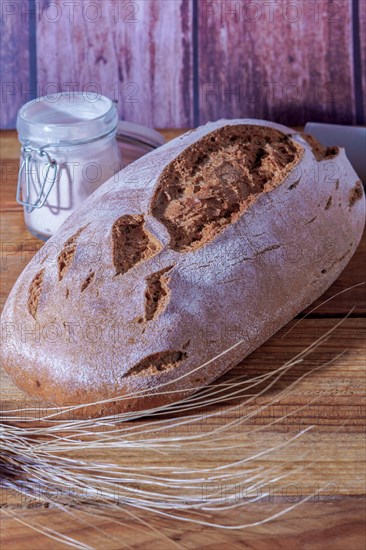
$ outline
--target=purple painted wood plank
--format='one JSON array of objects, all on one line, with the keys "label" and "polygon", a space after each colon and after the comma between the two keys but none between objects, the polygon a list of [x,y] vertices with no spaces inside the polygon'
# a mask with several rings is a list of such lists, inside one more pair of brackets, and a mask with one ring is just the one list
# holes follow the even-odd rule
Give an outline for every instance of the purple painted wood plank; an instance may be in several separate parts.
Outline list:
[{"label": "purple painted wood plank", "polygon": [[29,16],[26,12],[26,2],[19,0],[2,0],[0,3],[0,59],[1,93],[0,126],[2,129],[15,127],[17,111],[22,104],[30,99],[29,87]]},{"label": "purple painted wood plank", "polygon": [[37,27],[38,78],[41,89],[44,94],[67,89],[98,91],[119,101],[119,109],[121,117],[137,123],[158,127],[184,127],[193,125],[192,68],[192,0],[140,0],[128,1],[105,0],[99,3],[83,0],[71,5],[60,0],[51,3],[43,0]]},{"label": "purple painted wood plank", "polygon": [[360,62],[360,66],[362,86],[363,110],[363,118],[364,124],[366,121],[366,0],[359,0],[359,19],[360,17],[359,26],[360,52],[361,56]]},{"label": "purple painted wood plank", "polygon": [[355,123],[352,42],[352,4],[350,0],[304,2],[297,0],[281,2],[260,0],[246,2],[229,1],[199,1],[199,81],[201,122],[222,117],[249,117],[270,119],[291,125],[301,125],[310,120],[343,123]]}]

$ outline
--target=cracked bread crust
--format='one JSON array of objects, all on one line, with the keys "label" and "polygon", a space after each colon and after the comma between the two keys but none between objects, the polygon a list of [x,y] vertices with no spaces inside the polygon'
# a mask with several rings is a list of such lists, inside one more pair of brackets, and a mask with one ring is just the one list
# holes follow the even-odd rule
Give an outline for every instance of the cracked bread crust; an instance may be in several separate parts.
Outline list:
[{"label": "cracked bread crust", "polygon": [[[96,191],[44,246],[22,273],[10,294],[3,313],[3,364],[18,386],[37,398],[60,405],[80,404],[108,399],[112,402],[78,410],[78,414],[89,416],[150,408],[180,399],[212,381],[239,362],[323,293],[339,275],[357,248],[365,222],[365,201],[362,187],[343,150],[333,150],[320,156],[321,148],[288,128],[263,121],[249,120],[225,120],[207,124],[172,141],[129,166]],[[216,360],[211,359],[233,346],[232,350]]]}]

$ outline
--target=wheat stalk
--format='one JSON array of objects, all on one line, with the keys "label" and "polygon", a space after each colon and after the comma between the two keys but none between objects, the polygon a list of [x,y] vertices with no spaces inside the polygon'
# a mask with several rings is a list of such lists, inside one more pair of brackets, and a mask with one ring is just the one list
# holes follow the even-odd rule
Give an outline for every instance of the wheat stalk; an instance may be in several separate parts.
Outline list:
[{"label": "wheat stalk", "polygon": [[[119,521],[112,515],[123,507],[123,511],[139,519],[139,511],[152,512],[172,518],[224,529],[238,529],[264,523],[282,515],[306,501],[311,495],[271,516],[255,522],[232,525],[224,524],[210,516],[226,510],[244,508],[259,499],[255,491],[258,484],[265,485],[285,480],[297,471],[291,463],[282,461],[269,468],[261,465],[261,459],[293,446],[314,427],[308,426],[283,442],[253,453],[249,443],[237,441],[236,430],[243,429],[258,415],[291,394],[296,386],[306,377],[330,364],[342,355],[310,370],[252,410],[253,404],[280,381],[282,377],[322,345],[353,311],[353,309],[329,330],[292,359],[273,371],[249,379],[244,375],[212,384],[178,403],[154,408],[141,412],[105,416],[100,418],[69,420],[59,419],[60,412],[72,412],[76,407],[48,409],[40,418],[34,415],[36,408],[7,411],[6,420],[0,423],[2,454],[0,461],[1,486],[57,507],[65,513],[87,514],[93,511]],[[216,457],[224,448],[229,460],[204,466],[183,462],[185,451]],[[265,425],[251,427],[249,434],[253,435],[297,413],[323,397],[321,393],[305,405]],[[31,525],[46,535],[75,548],[91,548],[68,537]],[[101,451],[117,458],[115,462],[91,459],[90,455]],[[144,461],[143,472],[139,464],[147,449],[152,457],[156,456],[159,461]],[[247,484],[247,498],[243,499],[236,487]],[[203,496],[201,488],[211,484],[218,488]],[[223,501],[219,487],[223,484],[230,496]],[[229,421],[223,420],[221,407],[226,405]],[[9,508],[4,513],[22,521]],[[202,431],[197,431],[197,426],[209,425]],[[234,451],[238,456],[234,461],[229,457]],[[196,368],[197,372],[211,361]],[[113,400],[128,399],[128,395]],[[214,422],[218,425],[211,428],[209,424]]]}]

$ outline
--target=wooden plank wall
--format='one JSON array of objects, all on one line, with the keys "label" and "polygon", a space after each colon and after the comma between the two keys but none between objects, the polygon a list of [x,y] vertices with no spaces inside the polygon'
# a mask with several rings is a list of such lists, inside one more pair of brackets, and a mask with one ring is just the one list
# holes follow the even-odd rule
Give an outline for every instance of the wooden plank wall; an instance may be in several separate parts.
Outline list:
[{"label": "wooden plank wall", "polygon": [[366,0],[104,0],[98,2],[87,0],[1,0],[1,128],[14,128],[17,109],[22,103],[37,96],[69,89],[96,90],[118,100],[121,117],[138,123],[159,127],[187,127],[222,117],[246,117],[265,118],[291,125],[302,125],[308,120],[355,124],[365,124],[366,64]]},{"label": "wooden plank wall", "polygon": [[[363,112],[366,113],[366,54],[366,0],[360,0],[359,7],[359,27],[358,31],[359,35],[360,53],[360,68],[362,85],[361,92],[362,99],[363,105]],[[364,118],[363,122],[365,125],[366,116],[364,113]]]},{"label": "wooden plank wall", "polygon": [[16,115],[19,107],[26,101],[33,97],[26,97],[30,81],[30,73],[31,67],[29,51],[30,51],[30,38],[29,34],[30,26],[30,22],[21,10],[24,4],[21,0],[14,0],[8,3],[5,0],[0,2],[0,78],[1,90],[0,113],[0,128],[13,128],[15,125]]},{"label": "wooden plank wall", "polygon": [[[227,116],[233,118],[242,116],[254,118],[258,116],[287,124],[303,123],[314,117],[319,121],[334,120],[340,123],[355,123],[355,112],[352,46],[352,4],[346,1],[338,2],[332,9],[314,10],[315,2],[288,3],[287,11],[272,3],[273,9],[269,11],[271,4],[251,3],[242,6],[236,3],[213,4],[217,11],[213,14],[209,4],[200,4],[199,60],[200,64],[200,113],[202,120]],[[229,13],[228,6],[237,8]]]}]

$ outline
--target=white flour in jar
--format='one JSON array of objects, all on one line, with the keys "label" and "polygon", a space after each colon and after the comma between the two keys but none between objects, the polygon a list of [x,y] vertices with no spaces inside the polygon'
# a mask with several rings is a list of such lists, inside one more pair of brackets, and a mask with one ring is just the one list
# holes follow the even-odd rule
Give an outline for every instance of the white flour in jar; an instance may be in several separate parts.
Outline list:
[{"label": "white flour in jar", "polygon": [[18,115],[17,126],[20,140],[22,144],[22,165],[20,170],[18,199],[24,206],[25,223],[32,234],[45,240],[53,235],[70,214],[97,188],[120,170],[122,166],[121,152],[116,139],[118,117],[115,104],[107,98],[96,94],[72,93],[63,93],[36,99],[23,106]]}]

